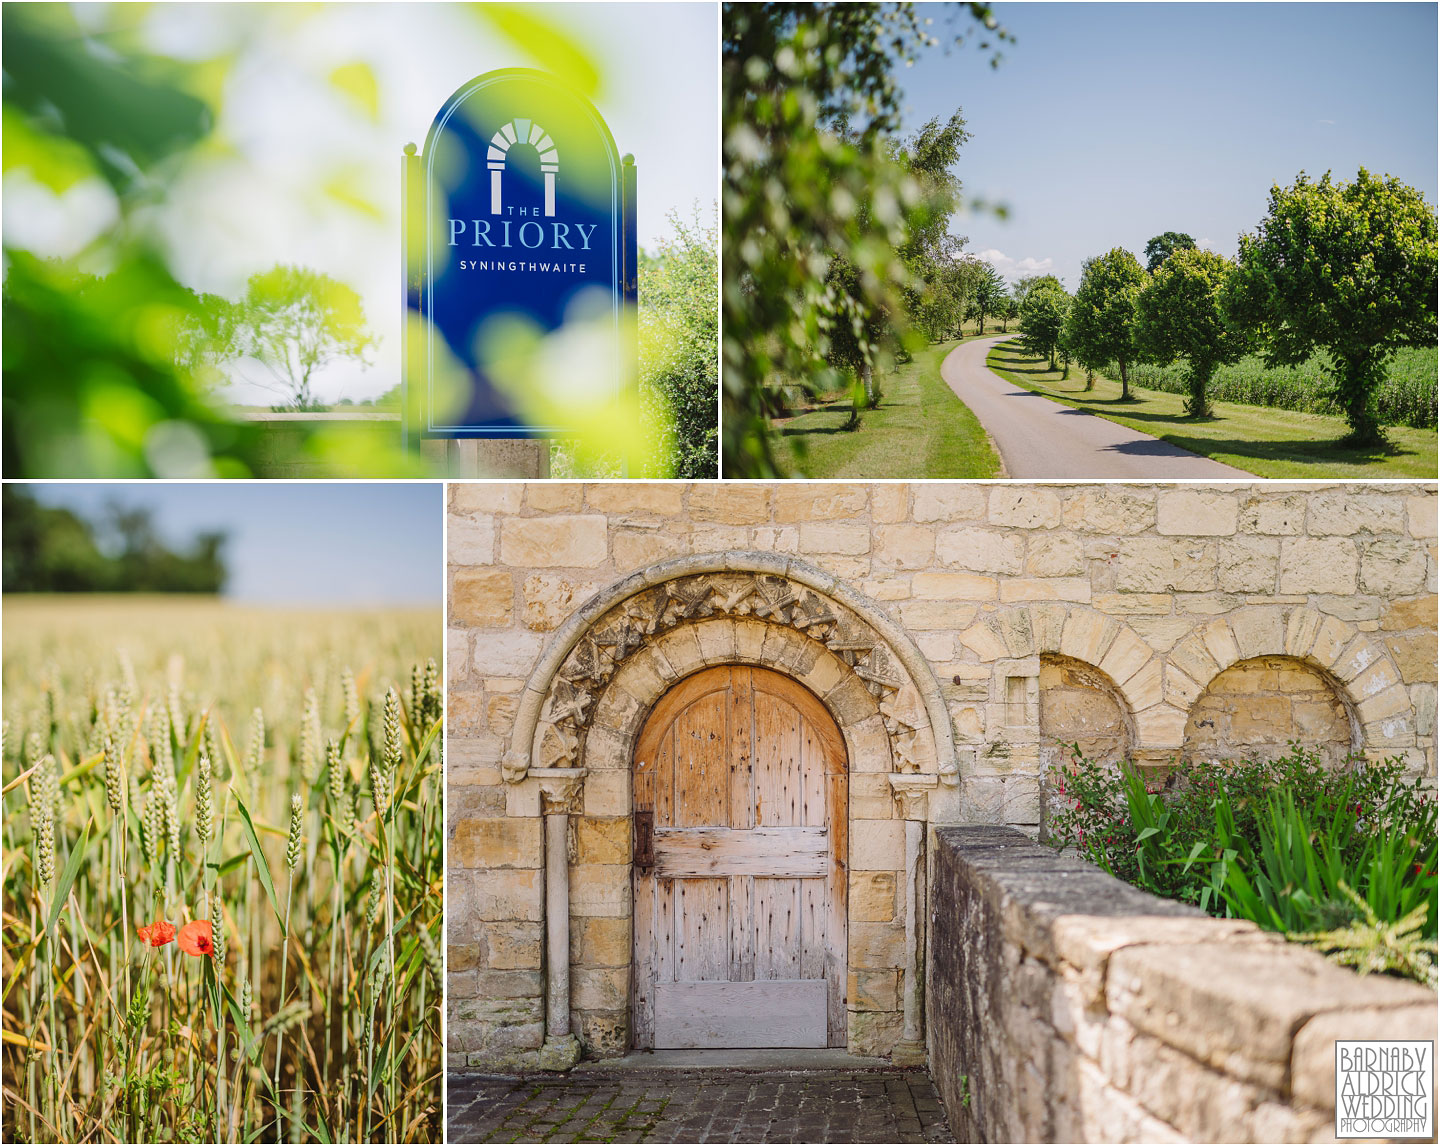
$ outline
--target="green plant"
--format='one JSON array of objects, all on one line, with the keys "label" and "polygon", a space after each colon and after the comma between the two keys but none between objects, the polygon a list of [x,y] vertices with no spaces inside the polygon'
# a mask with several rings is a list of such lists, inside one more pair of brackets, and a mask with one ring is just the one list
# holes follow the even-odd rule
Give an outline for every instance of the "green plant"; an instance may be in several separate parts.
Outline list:
[{"label": "green plant", "polygon": [[1336,963],[1354,967],[1360,974],[1393,972],[1425,983],[1434,990],[1437,984],[1437,940],[1423,938],[1427,922],[1433,935],[1433,917],[1430,902],[1421,903],[1405,916],[1387,924],[1370,904],[1343,882],[1339,887],[1351,901],[1362,918],[1348,925],[1328,931],[1293,934],[1289,938],[1315,946]]}]

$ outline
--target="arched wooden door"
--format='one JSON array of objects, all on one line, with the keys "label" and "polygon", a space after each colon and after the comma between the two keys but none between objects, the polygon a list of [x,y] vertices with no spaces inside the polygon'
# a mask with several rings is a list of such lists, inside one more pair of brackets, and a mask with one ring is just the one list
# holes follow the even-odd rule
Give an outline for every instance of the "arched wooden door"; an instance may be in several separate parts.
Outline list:
[{"label": "arched wooden door", "polygon": [[634,759],[635,844],[633,1029],[640,1048],[817,1047],[845,1045],[847,772],[844,740],[829,713],[808,690],[776,672],[743,666],[721,666],[687,677],[659,699],[639,736]]}]

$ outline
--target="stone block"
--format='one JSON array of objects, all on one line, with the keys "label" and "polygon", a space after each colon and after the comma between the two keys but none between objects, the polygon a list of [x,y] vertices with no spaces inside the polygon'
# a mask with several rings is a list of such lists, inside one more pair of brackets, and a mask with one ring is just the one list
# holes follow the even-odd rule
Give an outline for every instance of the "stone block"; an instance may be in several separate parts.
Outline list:
[{"label": "stone block", "polygon": [[520,512],[525,486],[520,482],[504,482],[462,481],[450,483],[447,487],[450,493],[450,506],[455,513],[468,514],[514,513]]},{"label": "stone block", "polygon": [[570,923],[572,962],[577,965],[596,967],[625,967],[630,964],[632,953],[632,922],[626,917],[580,917],[572,914]]},{"label": "stone block", "polygon": [[848,1007],[853,1011],[898,1011],[901,1005],[898,984],[899,972],[892,970],[869,970],[849,971],[847,993]]},{"label": "stone block", "polygon": [[608,520],[604,515],[558,514],[544,517],[502,519],[499,548],[501,562],[516,567],[595,567],[605,564],[608,558],[607,540]]},{"label": "stone block", "polygon": [[1083,492],[1066,494],[1064,505],[1064,525],[1084,533],[1127,535],[1143,533],[1155,523],[1156,511],[1154,495],[1148,491],[1133,491],[1121,486],[1111,485],[1087,489]]},{"label": "stone block", "polygon": [[1086,569],[1084,546],[1080,539],[1072,534],[1062,533],[1042,534],[1031,539],[1027,549],[1026,569],[1031,575],[1039,577],[1069,577],[1083,575]]},{"label": "stone block", "polygon": [[585,489],[582,484],[571,482],[531,482],[526,485],[525,504],[531,510],[542,513],[563,513],[576,511],[581,508]]},{"label": "stone block", "polygon": [[905,821],[895,818],[883,820],[851,820],[850,863],[857,870],[902,870],[905,865]]},{"label": "stone block", "polygon": [[1237,537],[1221,542],[1218,549],[1218,585],[1221,591],[1244,593],[1273,593],[1276,585],[1279,555],[1279,542],[1269,538]]},{"label": "stone block", "polygon": [[1024,578],[1014,577],[1002,580],[999,585],[1001,602],[1006,603],[1037,601],[1065,601],[1081,603],[1089,603],[1091,596],[1091,584],[1088,578],[1071,577]]},{"label": "stone block", "polygon": [[1230,630],[1234,638],[1239,657],[1243,659],[1283,653],[1285,645],[1284,617],[1279,607],[1260,607],[1241,611],[1230,619]]},{"label": "stone block", "polygon": [[915,522],[947,522],[982,519],[986,514],[987,497],[983,487],[967,483],[942,483],[929,482],[914,484],[911,516]]},{"label": "stone block", "polygon": [[892,483],[886,482],[872,486],[870,492],[872,522],[877,524],[902,522],[908,516],[909,488],[905,483]]},{"label": "stone block", "polygon": [[1196,489],[1180,489],[1161,493],[1157,498],[1156,513],[1156,531],[1163,535],[1198,536],[1230,536],[1236,532],[1239,513],[1238,501],[1235,494]]},{"label": "stone block", "polygon": [[450,882],[452,902],[447,904],[452,919],[463,919],[466,908],[479,920],[522,920],[536,922],[541,921],[544,883],[543,871],[537,868],[518,870],[490,869],[467,873],[464,882],[456,880],[453,868]]},{"label": "stone block", "polygon": [[859,871],[851,870],[849,885],[848,918],[856,922],[889,922],[897,917],[897,877],[895,871]]},{"label": "stone block", "polygon": [[871,528],[867,525],[830,522],[808,522],[800,526],[800,551],[807,554],[826,553],[848,555],[869,554],[871,547]]},{"label": "stone block", "polygon": [[1008,655],[1008,648],[1004,640],[995,627],[987,620],[980,620],[959,634],[961,643],[984,661],[992,661]]},{"label": "stone block", "polygon": [[1433,682],[1437,680],[1437,641],[1434,633],[1388,637],[1385,642],[1403,679],[1407,684],[1421,682]]},{"label": "stone block", "polygon": [[688,539],[684,533],[669,527],[669,522],[662,528],[617,528],[611,541],[614,563],[617,570],[626,571],[642,569],[673,557],[683,555],[689,551]]},{"label": "stone block", "polygon": [[1381,629],[1389,631],[1400,631],[1417,628],[1435,629],[1437,624],[1437,598],[1434,594],[1417,598],[1387,602],[1381,618]]},{"label": "stone block", "polygon": [[[1432,996],[1427,1000],[1417,995],[1414,1003],[1394,1007],[1335,1010],[1317,1015],[1304,1024],[1295,1035],[1291,1065],[1291,1089],[1296,1104],[1330,1111],[1335,1109],[1336,1040],[1385,1040],[1430,1041],[1432,1056],[1437,1038],[1437,1010]],[[1429,1064],[1430,1078],[1434,1079],[1435,1064],[1432,1058]]]},{"label": "stone block", "polygon": [[948,601],[916,600],[900,603],[899,608],[901,618],[906,628],[914,631],[961,630],[969,626],[977,613],[976,605]]},{"label": "stone block", "polygon": [[515,592],[513,573],[507,569],[462,567],[456,569],[452,576],[450,606],[450,620],[470,627],[505,626],[511,622]]},{"label": "stone block", "polygon": [[602,513],[639,514],[670,516],[678,515],[682,510],[684,486],[678,483],[654,482],[598,483],[587,485],[585,491],[585,503],[588,508]]},{"label": "stone block", "polygon": [[1154,656],[1153,650],[1130,629],[1122,626],[1098,663],[1098,667],[1113,681],[1122,684],[1137,672]]},{"label": "stone block", "polygon": [[576,838],[576,859],[578,863],[611,864],[629,863],[631,858],[630,817],[603,819],[584,816],[574,818]]},{"label": "stone block", "polygon": [[1408,712],[1410,708],[1409,694],[1403,685],[1396,684],[1362,701],[1355,708],[1362,722],[1366,725]]},{"label": "stone block", "polygon": [[1279,591],[1283,594],[1308,594],[1319,593],[1352,594],[1356,591],[1359,564],[1354,543],[1346,538],[1306,538],[1282,539],[1280,558]]},{"label": "stone block", "polygon": [[925,569],[934,563],[936,550],[936,536],[934,526],[907,523],[877,526],[873,532],[874,538],[873,557],[883,565],[888,565],[900,569]]},{"label": "stone block", "polygon": [[935,541],[935,558],[941,566],[1008,575],[1019,575],[1023,568],[1023,539],[1021,535],[980,527],[953,527],[943,527]]},{"label": "stone block", "polygon": [[1425,546],[1418,542],[1402,538],[1383,538],[1361,543],[1360,584],[1362,590],[1385,597],[1407,596],[1421,592],[1426,584],[1427,556]]},{"label": "stone block", "polygon": [[859,484],[799,483],[778,483],[773,492],[773,516],[776,523],[792,523],[835,520],[852,521],[862,517],[866,512],[868,497],[867,487]]},{"label": "stone block", "polygon": [[1202,592],[1216,588],[1216,547],[1214,543],[1191,542],[1145,537],[1123,539],[1117,546],[1118,551],[1114,564],[1116,590],[1131,592]]},{"label": "stone block", "polygon": [[1320,492],[1309,499],[1308,531],[1312,536],[1351,536],[1357,533],[1403,533],[1405,524],[1402,503],[1397,497],[1356,493],[1344,488],[1337,490]]},{"label": "stone block", "polygon": [[1279,1091],[1285,1086],[1291,1058],[1291,1032],[1319,1011],[1345,1007],[1400,1006],[1416,1000],[1419,986],[1376,976],[1361,977],[1295,945],[1197,943],[1123,948],[1110,956],[1107,986],[1107,1007],[1142,1032],[1239,1081]]},{"label": "stone block", "polygon": [[1059,651],[1064,655],[1097,667],[1119,631],[1120,625],[1112,619],[1098,613],[1087,610],[1077,610],[1068,617],[1062,632]]},{"label": "stone block", "polygon": [[[1216,620],[1206,624],[1200,631],[1207,651],[1221,670],[1227,668],[1241,658],[1242,654],[1235,636],[1229,624],[1223,620]],[[1263,628],[1257,635],[1263,636]]]},{"label": "stone block", "polygon": [[1025,487],[1016,485],[1003,484],[991,487],[989,503],[989,520],[994,524],[1026,529],[1053,528],[1061,524],[1061,501],[1058,492],[1042,486]]},{"label": "stone block", "polygon": [[485,964],[489,969],[504,970],[539,970],[542,965],[542,924],[535,922],[494,922],[484,922],[479,929],[488,952]]},{"label": "stone block", "polygon": [[1437,534],[1437,497],[1432,493],[1408,497],[1406,501],[1406,519],[1410,535],[1417,538],[1435,538]]},{"label": "stone block", "polygon": [[577,967],[572,965],[570,970],[571,990],[571,1005],[573,1009],[611,1011],[623,1009],[628,1005],[629,967],[607,968]]},{"label": "stone block", "polygon": [[850,1011],[847,1025],[847,1049],[851,1055],[887,1056],[899,1041],[903,1032],[903,1016],[902,1012]]},{"label": "stone block", "polygon": [[452,867],[478,869],[519,868],[536,868],[543,864],[541,820],[535,819],[505,819],[466,819],[454,823],[448,850],[449,863]]},{"label": "stone block", "polygon": [[964,573],[927,572],[914,574],[910,584],[910,593],[915,598],[927,600],[960,600],[981,602],[995,600],[998,592],[998,584],[996,578]]},{"label": "stone block", "polygon": [[583,799],[585,815],[604,818],[630,815],[630,773],[628,769],[615,771],[591,773],[585,780]]},{"label": "stone block", "polygon": [[754,525],[769,521],[771,489],[767,486],[725,482],[700,482],[691,486],[689,496],[689,512],[693,520],[707,522],[717,522],[732,525]]},{"label": "stone block", "polygon": [[899,921],[887,923],[857,921],[852,918],[849,927],[849,962],[851,967],[857,969],[879,969],[899,967],[904,965],[905,937],[903,923]]},{"label": "stone block", "polygon": [[1273,536],[1295,536],[1304,532],[1305,515],[1308,496],[1297,492],[1280,496],[1252,493],[1242,497],[1239,524],[1239,532]]},{"label": "stone block", "polygon": [[528,631],[505,629],[472,630],[472,650],[471,675],[475,677],[498,676],[526,677],[538,659],[542,644],[540,637]]},{"label": "stone block", "polygon": [[1158,705],[1135,715],[1135,723],[1139,747],[1158,749],[1163,748],[1178,748],[1183,741],[1187,712],[1168,705]]},{"label": "stone block", "polygon": [[447,562],[453,566],[489,565],[494,562],[495,536],[494,519],[489,517],[476,518],[454,515],[450,515],[447,525]]},{"label": "stone block", "polygon": [[571,865],[571,911],[573,915],[629,918],[631,911],[630,864],[594,864]]}]

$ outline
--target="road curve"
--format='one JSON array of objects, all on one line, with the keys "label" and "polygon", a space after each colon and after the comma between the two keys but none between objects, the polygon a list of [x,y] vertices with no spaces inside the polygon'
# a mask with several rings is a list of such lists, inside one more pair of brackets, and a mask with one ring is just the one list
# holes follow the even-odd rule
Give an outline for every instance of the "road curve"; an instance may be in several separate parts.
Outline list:
[{"label": "road curve", "polygon": [[1048,479],[1223,479],[1250,478],[1254,475],[1193,453],[1111,421],[1053,401],[1003,380],[984,364],[990,348],[1013,335],[964,342],[949,354],[941,363],[941,377],[978,418],[993,439],[1003,459],[1009,477]]}]

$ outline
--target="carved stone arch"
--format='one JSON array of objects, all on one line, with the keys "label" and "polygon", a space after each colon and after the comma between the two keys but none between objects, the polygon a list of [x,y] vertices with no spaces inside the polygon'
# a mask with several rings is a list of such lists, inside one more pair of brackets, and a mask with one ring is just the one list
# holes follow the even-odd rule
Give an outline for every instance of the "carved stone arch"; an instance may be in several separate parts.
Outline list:
[{"label": "carved stone arch", "polygon": [[[957,777],[953,731],[934,671],[906,631],[875,604],[809,563],[765,553],[733,551],[673,559],[640,571],[598,592],[558,629],[526,684],[519,703],[512,745],[503,762],[504,779],[515,784],[534,771],[579,766],[605,743],[587,744],[603,712],[618,741],[643,712],[607,712],[610,684],[622,670],[635,678],[652,677],[637,688],[644,695],[664,681],[684,675],[660,647],[665,644],[682,664],[765,663],[765,637],[758,647],[740,648],[742,639],[754,642],[758,632],[786,632],[804,639],[781,638],[793,672],[806,656],[797,650],[814,647],[814,658],[799,677],[834,711],[854,713],[873,703],[888,739],[894,772],[934,771],[947,778]],[[725,621],[733,635],[727,644],[724,626],[701,626],[709,620]],[[698,657],[676,647],[694,641]],[[699,645],[701,630],[710,635],[707,647]],[[609,705],[626,705],[618,692]]]},{"label": "carved stone arch", "polygon": [[1039,674],[1039,657],[1047,654],[1063,656],[1096,668],[1111,682],[1128,709],[1133,722],[1132,748],[1141,756],[1155,756],[1180,746],[1186,711],[1166,686],[1164,658],[1122,618],[1096,610],[1088,604],[1034,603],[1001,607],[982,613],[960,639],[985,661],[1036,657],[1034,673]]},{"label": "carved stone arch", "polygon": [[1266,657],[1287,657],[1314,669],[1334,687],[1350,718],[1353,750],[1400,754],[1418,744],[1410,696],[1388,650],[1381,641],[1346,621],[1299,604],[1293,607],[1263,606],[1242,609],[1209,622],[1172,649],[1168,657],[1176,677],[1185,676],[1192,705],[1220,674],[1239,662]]}]

